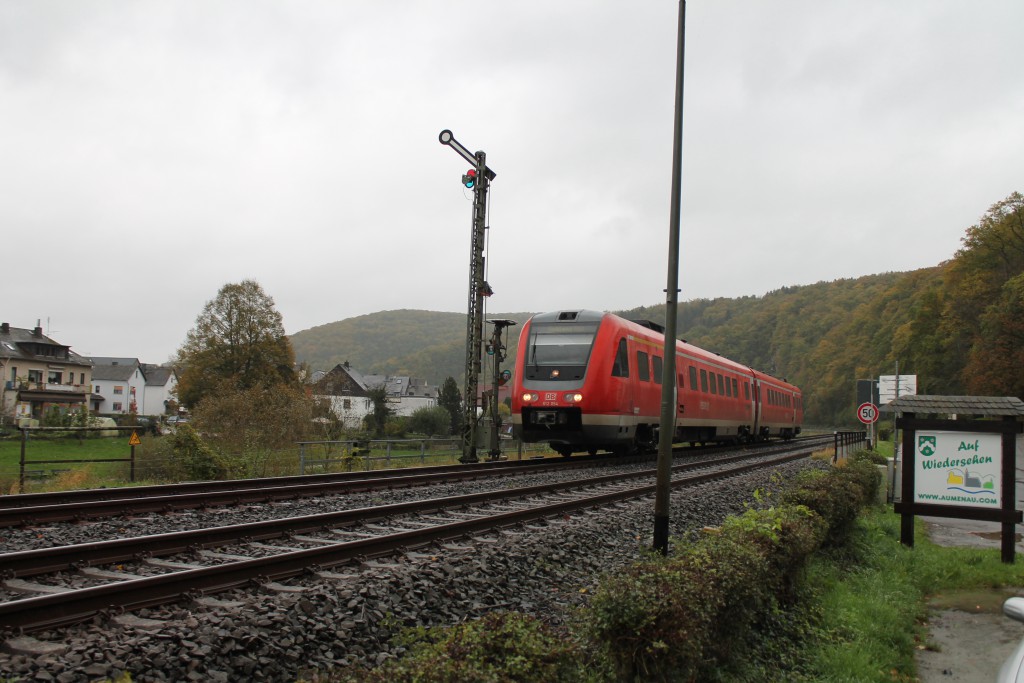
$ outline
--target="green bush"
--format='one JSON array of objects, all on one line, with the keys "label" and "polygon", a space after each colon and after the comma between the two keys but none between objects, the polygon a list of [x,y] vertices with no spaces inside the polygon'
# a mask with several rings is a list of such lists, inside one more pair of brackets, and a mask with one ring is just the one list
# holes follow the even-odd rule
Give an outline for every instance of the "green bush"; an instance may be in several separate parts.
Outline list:
[{"label": "green bush", "polygon": [[373,683],[396,683],[402,681],[415,681],[419,683],[461,683],[469,681],[476,683],[540,683],[579,680],[580,652],[575,643],[538,620],[518,613],[495,613],[450,628],[412,629],[403,640],[411,648],[401,660],[392,660],[372,671],[355,671],[339,672],[331,680]]},{"label": "green bush", "polygon": [[162,475],[172,480],[195,480],[200,481],[222,479],[227,475],[227,465],[217,451],[210,447],[189,424],[178,424],[173,433],[159,440],[156,450],[156,458],[164,463]]},{"label": "green bush", "polygon": [[881,481],[881,475],[869,459],[853,457],[844,466],[825,471],[819,470],[809,470],[799,474],[793,485],[782,493],[782,500],[785,504],[805,506],[820,515],[829,526],[825,544],[835,547],[843,544],[848,536],[860,509],[872,499]]},{"label": "green bush", "polygon": [[794,595],[794,585],[808,556],[821,544],[826,525],[806,507],[783,507],[765,510],[751,510],[726,522],[721,529],[698,538],[693,544],[681,548],[677,557],[646,561],[604,581],[584,617],[584,627],[591,640],[599,648],[617,680],[700,680],[708,678],[709,671],[734,658],[751,628],[764,614],[773,612],[780,600],[790,601]]}]

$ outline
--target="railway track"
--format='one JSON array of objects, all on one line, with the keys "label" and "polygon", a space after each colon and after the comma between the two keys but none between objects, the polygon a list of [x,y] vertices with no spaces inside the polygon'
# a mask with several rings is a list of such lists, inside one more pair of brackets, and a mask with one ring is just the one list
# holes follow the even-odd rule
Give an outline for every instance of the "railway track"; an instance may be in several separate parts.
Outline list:
[{"label": "railway track", "polygon": [[[627,474],[619,473],[569,481],[223,527],[50,548],[0,555],[5,602],[0,603],[0,629],[28,632],[79,622],[99,613],[109,613],[174,602],[184,597],[213,593],[257,582],[264,584],[311,572],[326,580],[339,578],[331,568],[403,551],[410,551],[644,496],[654,494],[653,469]],[[789,452],[776,455],[737,455],[700,463],[687,463],[674,466],[672,487],[691,486],[808,456],[818,443],[789,444]]]},{"label": "railway track", "polygon": [[507,475],[535,472],[541,468],[564,469],[589,467],[601,461],[628,463],[640,461],[641,457],[614,460],[610,457],[597,456],[565,460],[559,459],[489,462],[474,464],[300,476],[102,489],[0,496],[0,527],[26,526],[65,521],[76,521],[120,515],[133,515],[254,503],[263,503],[386,489],[404,488],[484,478],[498,474]]},{"label": "railway track", "polygon": [[[600,463],[630,464],[651,459],[650,455],[629,457],[598,455],[536,460],[483,462],[470,465],[458,465],[240,480],[218,481],[103,489],[93,489],[0,496],[0,528],[36,525],[67,521],[77,521],[121,515],[141,515],[179,510],[212,508],[223,506],[273,502],[385,489],[406,488],[504,475],[538,472],[542,467],[560,470],[591,467]],[[813,438],[796,440],[792,443],[816,442]]]}]

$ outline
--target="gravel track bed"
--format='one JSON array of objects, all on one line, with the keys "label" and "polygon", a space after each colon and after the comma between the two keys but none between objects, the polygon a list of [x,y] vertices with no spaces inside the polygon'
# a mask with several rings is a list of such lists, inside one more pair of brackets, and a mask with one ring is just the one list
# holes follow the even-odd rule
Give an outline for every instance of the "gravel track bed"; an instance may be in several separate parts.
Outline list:
[{"label": "gravel track bed", "polygon": [[0,548],[4,553],[179,531],[234,525],[245,523],[371,507],[430,498],[439,498],[493,490],[515,488],[653,468],[653,464],[649,464],[610,465],[591,468],[541,472],[511,476],[494,475],[477,480],[461,481],[447,484],[343,494],[258,504],[248,504],[126,517],[101,518],[79,522],[59,522],[37,527],[0,529]]},{"label": "gravel track bed", "polygon": [[[569,609],[586,604],[601,575],[638,559],[652,545],[653,501],[651,497],[487,537],[418,549],[403,555],[330,569],[335,578],[303,577],[286,582],[295,592],[286,592],[274,585],[219,594],[213,599],[191,600],[160,608],[137,611],[126,618],[97,617],[91,623],[33,635],[31,640],[8,639],[0,655],[0,672],[16,680],[73,682],[95,681],[129,672],[135,681],[294,681],[301,673],[354,664],[374,665],[401,654],[402,648],[389,642],[403,627],[445,625],[477,617],[494,610],[519,610],[559,624]],[[745,474],[699,489],[678,490],[671,497],[671,532],[674,537],[705,526],[717,525],[726,517],[743,511],[755,489],[770,490],[802,469],[827,466],[807,459],[766,470]],[[424,488],[344,496],[345,507],[357,507],[422,497]],[[250,521],[245,510],[211,515],[197,512],[196,526]],[[339,500],[297,502],[285,515],[339,509]],[[443,494],[432,488],[430,496],[452,495],[496,487],[493,481],[456,484]],[[38,640],[55,645],[53,653],[19,654],[24,644],[38,648]],[[115,529],[134,527],[124,522],[64,526],[83,532],[113,524]],[[185,529],[183,515],[175,515],[167,529]],[[535,476],[527,482],[502,484],[514,487],[538,482]]]}]

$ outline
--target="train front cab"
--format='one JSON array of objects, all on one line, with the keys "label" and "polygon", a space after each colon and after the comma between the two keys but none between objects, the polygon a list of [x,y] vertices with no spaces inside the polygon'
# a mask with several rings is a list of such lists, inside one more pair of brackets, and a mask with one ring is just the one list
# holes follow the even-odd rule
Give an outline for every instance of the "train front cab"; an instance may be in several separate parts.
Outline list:
[{"label": "train front cab", "polygon": [[625,343],[626,334],[616,317],[593,311],[561,311],[534,316],[524,327],[520,336],[512,410],[513,432],[525,442],[548,442],[554,450],[564,455],[582,451],[595,452],[599,449],[618,449],[632,440],[636,421],[633,415],[633,390],[628,370],[628,354]]}]

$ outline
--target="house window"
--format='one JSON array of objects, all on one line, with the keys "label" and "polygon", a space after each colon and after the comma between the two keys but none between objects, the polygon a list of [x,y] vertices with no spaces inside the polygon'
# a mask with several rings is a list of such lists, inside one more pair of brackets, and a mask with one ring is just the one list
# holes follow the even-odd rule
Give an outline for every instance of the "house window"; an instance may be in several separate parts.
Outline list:
[{"label": "house window", "polygon": [[344,411],[345,410],[350,410],[352,406],[351,405],[351,399],[345,398],[347,399],[343,399],[342,403]]},{"label": "house window", "polygon": [[94,385],[93,388],[93,392],[96,393],[101,393],[101,389],[100,385]]},{"label": "house window", "polygon": [[42,376],[42,372],[39,370],[28,370],[28,381],[36,383],[42,383],[43,380]]},{"label": "house window", "polygon": [[50,384],[62,384],[62,373],[58,371],[48,371],[48,377],[47,382]]},{"label": "house window", "polygon": [[118,412],[122,410],[122,403],[113,403],[113,411]]},{"label": "house window", "polygon": [[15,382],[17,379],[17,368],[12,366],[11,371],[11,382]]},{"label": "house window", "polygon": [[85,384],[85,376],[84,372],[82,373],[80,373],[80,384]]},{"label": "house window", "polygon": [[113,390],[113,394],[116,395],[122,395],[124,387],[123,386],[115,385]]}]

